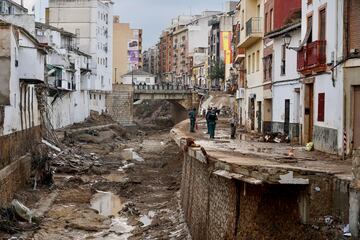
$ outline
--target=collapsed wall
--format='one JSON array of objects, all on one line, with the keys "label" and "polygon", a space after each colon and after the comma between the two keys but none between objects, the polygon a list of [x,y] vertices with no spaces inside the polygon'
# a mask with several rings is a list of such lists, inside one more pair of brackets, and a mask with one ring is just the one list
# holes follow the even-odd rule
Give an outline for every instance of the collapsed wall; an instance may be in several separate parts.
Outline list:
[{"label": "collapsed wall", "polygon": [[299,178],[289,175],[289,179],[284,179],[284,183],[264,180],[278,178],[281,171],[267,167],[263,169],[255,164],[251,166],[235,166],[219,159],[204,155],[200,147],[187,147],[185,139],[172,133],[172,137],[184,151],[184,157],[181,190],[181,205],[193,239],[210,240],[235,239],[338,239],[339,234],[343,234],[339,226],[345,226],[349,220],[349,181],[329,175],[312,172],[302,172]]}]

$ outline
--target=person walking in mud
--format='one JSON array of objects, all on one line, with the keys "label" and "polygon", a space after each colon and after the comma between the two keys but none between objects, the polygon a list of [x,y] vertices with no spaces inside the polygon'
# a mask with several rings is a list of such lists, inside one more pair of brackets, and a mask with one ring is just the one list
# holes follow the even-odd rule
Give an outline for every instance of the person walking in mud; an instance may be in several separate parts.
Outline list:
[{"label": "person walking in mud", "polygon": [[216,120],[217,122],[218,118],[215,110],[213,109],[210,113],[208,117],[209,124],[209,128],[210,138],[213,139],[215,138]]},{"label": "person walking in mud", "polygon": [[234,113],[231,118],[230,121],[231,138],[231,139],[235,139],[237,125],[238,123],[238,118],[236,113]]},{"label": "person walking in mud", "polygon": [[195,132],[196,116],[196,108],[194,108],[189,112],[190,124],[190,132]]}]

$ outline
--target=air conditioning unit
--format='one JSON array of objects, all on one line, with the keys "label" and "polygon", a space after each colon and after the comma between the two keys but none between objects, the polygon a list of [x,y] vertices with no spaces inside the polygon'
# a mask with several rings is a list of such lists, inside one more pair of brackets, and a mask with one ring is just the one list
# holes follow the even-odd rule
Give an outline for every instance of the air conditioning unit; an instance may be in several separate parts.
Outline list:
[{"label": "air conditioning unit", "polygon": [[236,93],[236,99],[244,99],[245,97],[245,88],[239,88]]}]

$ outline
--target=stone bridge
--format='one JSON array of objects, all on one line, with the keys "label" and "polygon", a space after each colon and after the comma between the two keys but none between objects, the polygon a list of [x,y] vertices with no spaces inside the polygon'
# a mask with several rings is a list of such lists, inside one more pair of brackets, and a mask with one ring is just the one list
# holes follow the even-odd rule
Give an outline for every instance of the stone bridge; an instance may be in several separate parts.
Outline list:
[{"label": "stone bridge", "polygon": [[166,100],[173,104],[173,116],[175,121],[183,120],[187,115],[187,110],[193,107],[197,107],[199,103],[199,94],[195,91],[186,87],[161,84],[157,85],[117,85],[113,85],[113,92],[107,96],[107,101],[106,101],[108,112],[113,118],[116,121],[124,125],[131,125],[133,122],[133,103],[137,100]]}]

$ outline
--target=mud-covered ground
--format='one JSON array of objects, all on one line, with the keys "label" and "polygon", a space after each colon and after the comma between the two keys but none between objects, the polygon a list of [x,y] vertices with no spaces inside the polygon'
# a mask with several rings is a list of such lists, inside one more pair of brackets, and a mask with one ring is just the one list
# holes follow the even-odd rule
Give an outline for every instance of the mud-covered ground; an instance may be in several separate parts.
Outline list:
[{"label": "mud-covered ground", "polygon": [[135,130],[131,134],[116,126],[109,126],[101,129],[67,133],[63,140],[62,152],[51,152],[51,165],[55,172],[53,185],[49,186],[39,185],[35,191],[32,184],[26,189],[16,194],[17,199],[31,209],[35,220],[40,222],[35,231],[21,231],[11,234],[0,231],[0,239],[34,239],[38,240],[95,239],[190,239],[179,205],[179,195],[182,159],[178,148],[169,136],[169,129],[158,131],[147,130],[146,132]]}]

